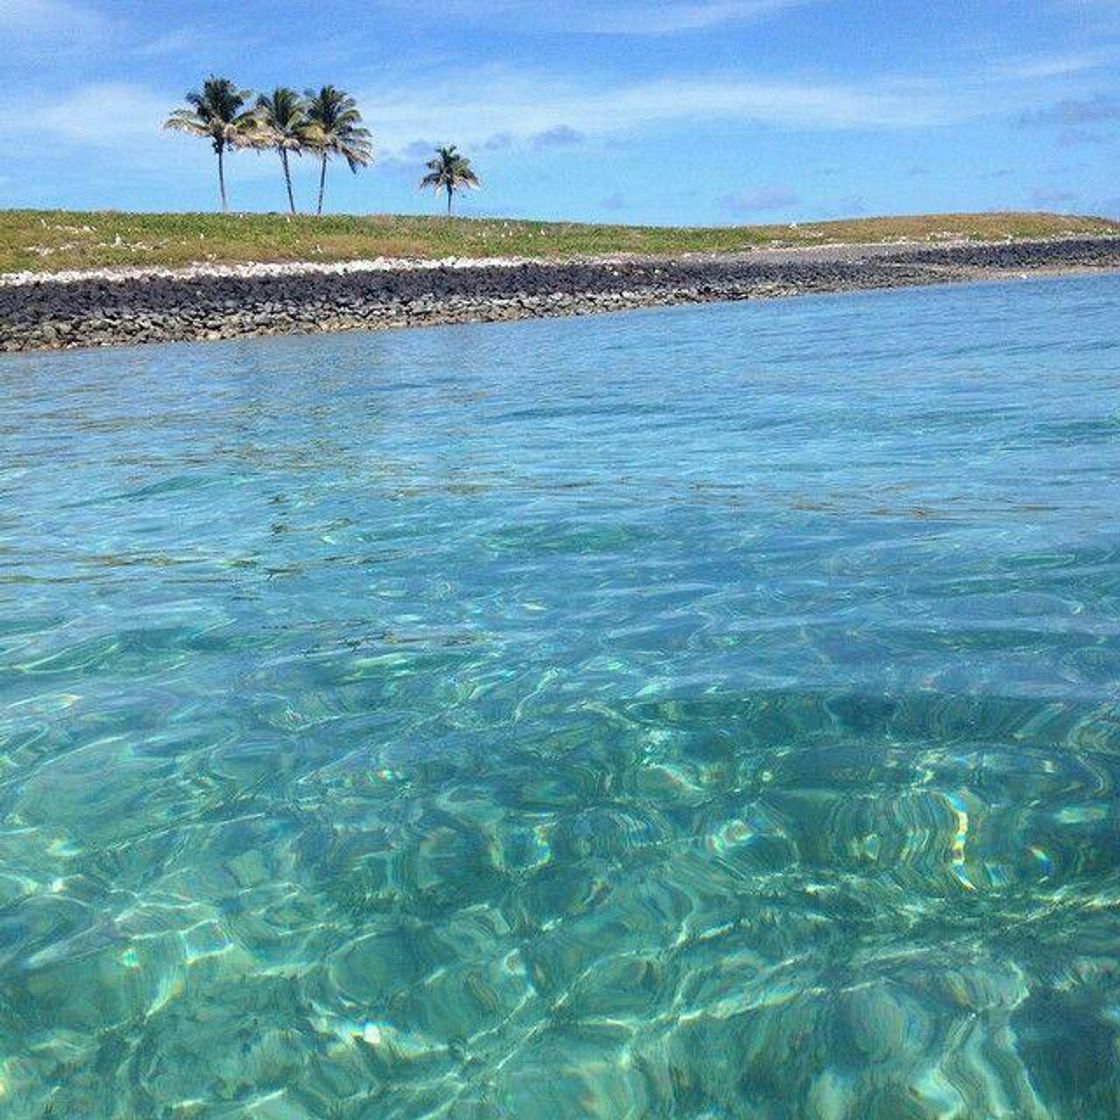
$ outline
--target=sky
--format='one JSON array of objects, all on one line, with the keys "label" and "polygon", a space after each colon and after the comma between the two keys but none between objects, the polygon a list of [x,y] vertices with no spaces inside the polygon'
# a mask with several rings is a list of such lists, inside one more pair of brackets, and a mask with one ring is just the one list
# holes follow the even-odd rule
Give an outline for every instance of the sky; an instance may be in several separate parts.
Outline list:
[{"label": "sky", "polygon": [[[441,202],[416,187],[434,145],[454,142],[471,159],[484,187],[462,203],[462,214],[663,224],[780,223],[887,213],[1039,209],[1120,216],[1120,0],[316,0],[307,6],[256,0],[0,0],[0,82],[19,96],[0,109],[6,144],[0,167],[0,206],[202,211],[217,207],[216,163],[207,142],[161,130],[168,112],[213,72],[256,91],[335,84],[354,94],[375,137],[376,163],[356,176],[334,164],[327,180],[328,211],[438,213]],[[238,152],[227,161],[231,203],[235,209],[270,211],[286,205],[277,154]],[[297,201],[305,209],[314,202],[316,166],[307,158],[295,161]]]}]

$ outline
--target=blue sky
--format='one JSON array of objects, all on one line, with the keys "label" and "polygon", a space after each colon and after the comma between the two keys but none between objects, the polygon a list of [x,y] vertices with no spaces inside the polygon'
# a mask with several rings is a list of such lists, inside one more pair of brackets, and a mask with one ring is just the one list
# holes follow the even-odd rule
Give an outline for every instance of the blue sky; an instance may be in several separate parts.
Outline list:
[{"label": "blue sky", "polygon": [[[0,205],[196,210],[216,205],[214,162],[206,143],[160,131],[165,114],[211,71],[255,89],[335,83],[355,93],[375,135],[378,163],[356,177],[336,166],[328,182],[328,209],[352,212],[438,212],[439,202],[415,190],[424,154],[436,143],[455,142],[471,156],[485,186],[463,207],[463,213],[659,223],[794,221],[863,214],[1012,208],[1120,215],[1120,0],[318,0],[306,6],[251,0],[0,0],[0,78],[20,98],[0,112],[8,142],[0,173]],[[285,200],[276,155],[239,152],[228,166],[231,200],[236,209],[281,210]],[[306,159],[297,168],[297,200],[305,207],[313,201],[315,168]]]}]

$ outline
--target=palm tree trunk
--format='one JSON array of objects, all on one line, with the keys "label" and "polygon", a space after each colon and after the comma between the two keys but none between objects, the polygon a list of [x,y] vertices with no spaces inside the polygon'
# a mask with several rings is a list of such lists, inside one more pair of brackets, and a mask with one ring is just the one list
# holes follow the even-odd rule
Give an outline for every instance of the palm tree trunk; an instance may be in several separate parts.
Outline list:
[{"label": "palm tree trunk", "polygon": [[327,165],[327,154],[324,152],[321,159],[321,169],[318,199],[317,214],[321,216],[322,213]]},{"label": "palm tree trunk", "polygon": [[223,160],[224,150],[224,145],[217,147],[219,179],[221,201],[223,213],[228,213],[228,205],[224,175],[224,164]]},{"label": "palm tree trunk", "polygon": [[451,216],[453,195],[453,189],[451,185],[448,185],[446,189],[448,198],[448,205],[447,212],[449,217]]},{"label": "palm tree trunk", "polygon": [[280,152],[291,214],[296,214],[288,156],[287,149],[280,148]]}]

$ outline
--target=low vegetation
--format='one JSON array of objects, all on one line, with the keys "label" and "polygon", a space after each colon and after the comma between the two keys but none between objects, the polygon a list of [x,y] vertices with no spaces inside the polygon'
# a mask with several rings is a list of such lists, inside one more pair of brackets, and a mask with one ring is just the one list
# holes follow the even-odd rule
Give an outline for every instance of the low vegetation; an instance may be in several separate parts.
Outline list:
[{"label": "low vegetation", "polygon": [[386,256],[435,258],[512,256],[556,258],[605,254],[671,255],[686,252],[733,252],[752,248],[894,241],[937,242],[954,239],[991,241],[1086,235],[1120,234],[1120,223],[1098,218],[1032,213],[960,214],[862,219],[797,225],[681,228],[402,216],[293,216],[281,214],[174,214],[9,210],[0,212],[0,272],[54,272],[71,269],[122,266],[184,266],[189,264],[300,261],[333,262]]},{"label": "low vegetation", "polygon": [[[661,255],[734,252],[755,248],[881,242],[987,241],[1120,234],[1120,224],[1101,218],[1035,213],[944,214],[778,225],[685,228],[451,218],[454,195],[481,185],[467,158],[452,145],[438,148],[418,186],[446,194],[447,218],[380,215],[322,215],[329,161],[343,159],[354,173],[374,161],[373,139],[352,96],[330,85],[300,94],[288,86],[258,95],[223,77],[211,76],[168,116],[164,127],[204,139],[215,152],[221,214],[88,212],[21,210],[0,211],[0,273],[49,273],[75,269],[278,262],[339,262],[380,257],[493,257],[566,258],[605,255]],[[273,150],[278,154],[288,213],[230,213],[224,163],[229,155],[242,149]],[[290,158],[306,155],[320,163],[316,216],[300,216],[292,182]]]}]

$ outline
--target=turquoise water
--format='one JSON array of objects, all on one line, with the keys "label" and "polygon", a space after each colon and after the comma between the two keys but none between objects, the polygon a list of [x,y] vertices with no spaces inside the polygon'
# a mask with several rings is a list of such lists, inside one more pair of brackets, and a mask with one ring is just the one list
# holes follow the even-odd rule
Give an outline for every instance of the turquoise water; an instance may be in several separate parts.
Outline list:
[{"label": "turquoise water", "polygon": [[456,1118],[1029,1118],[1115,1118],[1120,1103],[1120,276],[673,310],[592,319],[8,358],[0,371],[0,1113],[7,1118]]}]

